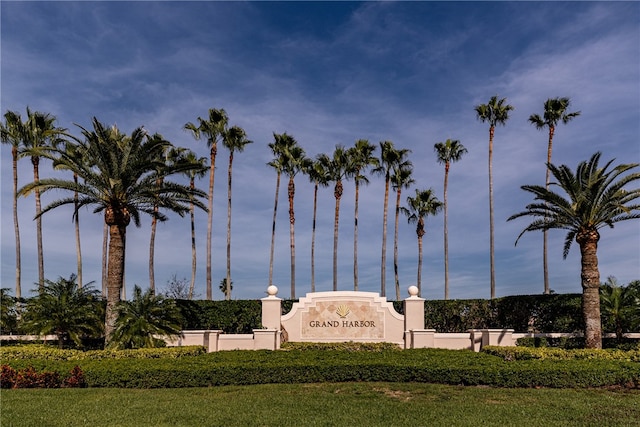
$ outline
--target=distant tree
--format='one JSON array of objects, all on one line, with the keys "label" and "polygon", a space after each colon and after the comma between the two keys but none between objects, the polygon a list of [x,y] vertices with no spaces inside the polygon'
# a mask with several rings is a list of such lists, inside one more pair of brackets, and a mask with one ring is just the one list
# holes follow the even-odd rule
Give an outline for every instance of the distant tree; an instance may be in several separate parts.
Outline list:
[{"label": "distant tree", "polygon": [[186,278],[178,279],[177,274],[173,274],[166,284],[164,290],[163,294],[168,298],[177,299],[192,299],[193,293],[190,287],[189,283]]},{"label": "distant tree", "polygon": [[0,288],[0,334],[6,334],[15,331],[17,326],[17,321],[16,298],[10,295],[10,290],[7,288]]},{"label": "distant tree", "polygon": [[396,294],[396,300],[400,301],[400,290],[398,266],[399,262],[398,246],[399,224],[399,217],[401,209],[400,203],[402,190],[410,187],[415,182],[412,178],[413,167],[410,162],[406,162],[406,163],[395,168],[394,168],[391,180],[392,186],[396,193],[395,219],[394,232],[394,279]]},{"label": "distant tree", "polygon": [[489,123],[489,146],[488,165],[489,183],[490,227],[490,291],[491,299],[495,298],[495,267],[494,222],[493,193],[492,162],[493,146],[495,126],[499,124],[504,126],[509,117],[509,112],[515,108],[506,103],[506,98],[499,99],[493,95],[487,104],[476,105],[475,110],[477,117],[480,121]]},{"label": "distant tree", "polygon": [[375,168],[379,166],[379,160],[373,155],[376,149],[375,145],[371,144],[365,139],[361,139],[356,142],[354,146],[349,149],[349,157],[351,161],[354,172],[355,191],[354,230],[354,291],[358,291],[358,229],[359,189],[361,183],[367,185],[369,181],[366,173],[368,168]]},{"label": "distant tree", "polygon": [[389,190],[392,171],[397,168],[401,168],[403,164],[409,163],[407,157],[410,152],[408,149],[396,149],[392,141],[388,141],[380,142],[381,153],[378,166],[374,168],[373,172],[380,175],[384,176],[385,182],[385,187],[383,211],[382,255],[381,258],[381,296],[386,296],[386,250],[388,211]]},{"label": "distant tree", "polygon": [[347,149],[340,145],[337,145],[331,157],[325,154],[320,154],[317,159],[326,171],[330,182],[334,182],[334,196],[335,200],[334,219],[334,233],[333,256],[333,291],[337,291],[337,265],[339,226],[340,203],[343,192],[343,185],[342,181],[354,173],[351,165]]},{"label": "distant tree", "polygon": [[448,139],[444,142],[438,142],[433,146],[437,154],[437,162],[445,165],[444,184],[444,197],[443,201],[444,211],[444,267],[445,289],[444,296],[445,300],[449,299],[449,262],[448,239],[448,176],[451,163],[459,161],[466,152],[467,154],[467,149],[461,144],[459,140],[454,140]]},{"label": "distant tree", "polygon": [[185,124],[184,128],[192,133],[195,139],[198,140],[205,136],[207,145],[210,149],[210,170],[208,196],[207,246],[206,273],[206,300],[212,300],[212,238],[213,200],[215,169],[215,164],[217,153],[217,144],[221,140],[226,131],[228,122],[228,116],[224,109],[209,109],[209,115],[205,119],[198,117],[198,126],[190,122]]},{"label": "distant tree", "polygon": [[[230,285],[231,283],[231,225],[232,175],[232,171],[234,155],[235,152],[243,152],[246,146],[254,142],[247,139],[245,131],[240,126],[233,126],[224,133],[223,138],[223,144],[229,151],[228,174],[228,187],[227,191],[228,195],[227,236],[227,254],[226,283]],[[230,299],[231,293],[231,289],[228,289],[225,293],[227,299]]]},{"label": "distant tree", "polygon": [[311,252],[311,292],[315,292],[315,243],[316,229],[317,207],[317,197],[319,186],[325,187],[329,186],[330,178],[327,171],[321,162],[317,159],[310,163],[308,168],[305,173],[314,185],[314,193],[313,212],[312,229]]},{"label": "distant tree", "polygon": [[442,208],[443,204],[436,197],[432,189],[422,190],[415,189],[415,197],[407,196],[407,207],[402,208],[403,213],[407,215],[408,223],[417,223],[416,231],[418,242],[418,250],[419,254],[418,259],[417,286],[419,291],[418,295],[421,296],[421,284],[423,257],[423,237],[426,233],[425,228],[425,217],[430,215],[435,216]]},{"label": "distant tree", "polygon": [[[570,99],[566,97],[562,98],[551,98],[546,100],[544,104],[544,112],[543,117],[537,114],[532,114],[529,118],[529,122],[534,125],[539,129],[548,128],[549,135],[548,140],[547,160],[546,164],[550,164],[552,156],[552,144],[556,126],[561,120],[565,125],[574,118],[580,115],[580,111],[576,112],[568,113],[567,110],[570,104]],[[550,289],[548,271],[548,260],[547,262],[548,247],[547,230],[543,231],[543,265],[544,287],[544,293],[549,295]],[[547,189],[549,188],[550,178],[549,168],[546,168],[546,175],[545,184]]]},{"label": "distant tree", "polygon": [[139,285],[134,285],[132,301],[122,301],[118,304],[117,311],[118,316],[112,338],[109,347],[122,349],[158,347],[163,346],[164,342],[160,337],[175,338],[180,337],[182,319],[181,314],[173,299],[165,298],[162,294],[156,295],[149,289],[143,293]]},{"label": "distant tree", "polygon": [[83,337],[99,337],[103,331],[104,312],[102,306],[99,291],[95,290],[91,286],[93,282],[87,284],[83,287],[78,287],[75,274],[71,274],[68,280],[60,277],[56,282],[45,280],[45,284],[37,296],[28,301],[24,313],[23,324],[26,331],[42,335],[55,334],[58,339],[58,347],[62,348],[65,340],[69,339],[79,346]]},{"label": "distant tree", "polygon": [[223,278],[220,282],[219,288],[225,297],[225,300],[230,300],[231,298],[231,292],[233,289],[233,282],[227,282],[227,278]]},{"label": "distant tree", "polygon": [[640,205],[636,201],[640,196],[640,188],[626,189],[628,185],[640,179],[640,172],[625,174],[640,164],[621,164],[611,168],[613,159],[600,168],[599,161],[602,154],[598,152],[593,155],[590,160],[579,163],[575,173],[566,165],[557,167],[552,164],[547,165],[556,181],[552,187],[563,191],[566,195],[535,185],[526,185],[521,188],[534,195],[534,202],[526,206],[526,210],[511,216],[508,220],[527,216],[535,218],[518,236],[516,243],[525,232],[558,229],[567,230],[563,253],[563,257],[567,256],[574,239],[580,247],[581,255],[581,272],[583,311],[585,327],[585,343],[588,348],[601,348],[602,344],[599,287],[600,289],[600,275],[598,267],[597,247],[600,236],[599,229],[605,226],[613,227],[617,222],[640,218]]}]

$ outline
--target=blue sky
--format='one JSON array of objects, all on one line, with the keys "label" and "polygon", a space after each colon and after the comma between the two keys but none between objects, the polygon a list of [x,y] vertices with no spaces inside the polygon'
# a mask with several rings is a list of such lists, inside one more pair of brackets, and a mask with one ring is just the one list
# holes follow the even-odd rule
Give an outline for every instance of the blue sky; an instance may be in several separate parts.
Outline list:
[{"label": "blue sky", "polygon": [[[375,144],[386,139],[411,150],[416,185],[403,193],[402,202],[417,188],[433,188],[442,200],[444,168],[436,162],[433,145],[448,138],[459,139],[469,153],[451,167],[449,187],[450,298],[489,298],[488,125],[477,121],[473,107],[498,94],[516,108],[505,126],[496,129],[493,158],[497,296],[542,293],[542,234],[529,232],[514,247],[514,241],[528,220],[505,221],[532,200],[519,186],[544,183],[547,135],[527,122],[532,113],[542,114],[545,99],[566,95],[581,115],[567,125],[557,127],[552,162],[574,167],[597,151],[620,162],[640,162],[640,2],[26,2],[1,1],[1,109],[25,113],[26,107],[56,115],[59,125],[79,134],[76,124],[88,127],[93,116],[128,133],[139,125],[205,157],[209,149],[182,130],[184,124],[206,115],[209,108],[225,108],[231,123],[243,127],[254,143],[234,159],[232,246],[233,299],[264,297],[268,279],[270,233],[276,176],[265,164],[272,159],[268,146],[274,132],[292,134],[311,157],[332,152],[337,143],[349,146],[362,137]],[[359,228],[360,290],[379,291],[384,180],[372,176],[370,185],[361,190]],[[603,229],[598,251],[601,279],[613,274],[621,284],[640,278],[640,221]],[[171,277],[190,278],[189,220],[174,215],[157,229],[155,285],[162,289]],[[43,216],[46,278],[68,277],[75,269],[75,242],[70,207],[61,207]],[[305,176],[296,178],[296,280],[298,296],[310,291],[310,253],[313,189]],[[444,298],[443,215],[429,218],[424,242],[423,297],[430,299]],[[9,147],[2,145],[1,286],[14,288],[15,248],[11,210],[11,164]],[[334,198],[331,188],[320,192],[316,248],[316,290],[331,290]],[[226,274],[226,179],[228,152],[219,150],[214,198],[213,271],[214,287]],[[558,293],[581,292],[579,250],[576,244],[566,260],[562,260],[563,231],[550,231],[550,287]],[[352,289],[354,188],[349,181],[341,203],[338,286],[342,290]],[[144,217],[141,228],[128,227],[126,285],[147,287],[150,219]],[[85,281],[95,280],[99,288],[103,218],[86,210],[80,214]],[[24,295],[37,279],[34,198],[19,199]],[[274,280],[283,298],[289,295],[290,264],[286,188],[283,180],[279,202]],[[399,241],[401,295],[416,280],[417,250],[415,227],[401,217]],[[197,213],[198,274],[196,293],[205,296],[206,213]],[[393,223],[389,224],[387,295],[393,298]],[[19,186],[32,180],[31,163],[26,158],[19,163]],[[41,176],[52,176],[50,163],[42,162]],[[43,196],[43,205],[62,195],[53,193]]]}]

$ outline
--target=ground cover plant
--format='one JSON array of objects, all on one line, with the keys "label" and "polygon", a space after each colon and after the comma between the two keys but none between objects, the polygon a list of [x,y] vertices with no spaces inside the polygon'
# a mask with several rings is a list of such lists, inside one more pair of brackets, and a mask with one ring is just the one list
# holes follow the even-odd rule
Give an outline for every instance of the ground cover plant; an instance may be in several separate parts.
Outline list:
[{"label": "ground cover plant", "polygon": [[1,426],[107,426],[192,426],[196,425],[219,426],[333,426],[337,425],[402,426],[430,425],[434,426],[469,425],[502,426],[513,425],[544,426],[626,426],[635,425],[640,417],[640,391],[607,389],[511,389],[453,386],[417,383],[377,382],[297,384],[274,384],[173,389],[136,390],[124,389],[36,389],[2,390]]}]

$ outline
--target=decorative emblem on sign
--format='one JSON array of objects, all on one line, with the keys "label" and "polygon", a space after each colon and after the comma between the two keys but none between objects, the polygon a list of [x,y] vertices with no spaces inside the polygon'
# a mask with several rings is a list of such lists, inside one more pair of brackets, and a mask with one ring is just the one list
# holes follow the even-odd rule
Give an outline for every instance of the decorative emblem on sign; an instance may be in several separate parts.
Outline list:
[{"label": "decorative emblem on sign", "polygon": [[350,309],[348,305],[344,304],[342,304],[337,307],[336,312],[340,317],[340,318],[344,318],[350,313]]}]

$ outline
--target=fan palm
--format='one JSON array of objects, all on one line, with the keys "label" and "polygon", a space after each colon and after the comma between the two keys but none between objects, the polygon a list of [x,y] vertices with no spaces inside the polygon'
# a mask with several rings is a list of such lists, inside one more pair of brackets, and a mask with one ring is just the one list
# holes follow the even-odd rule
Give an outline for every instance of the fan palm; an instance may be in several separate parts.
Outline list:
[{"label": "fan palm", "polygon": [[423,237],[426,233],[425,228],[425,217],[430,215],[434,216],[438,214],[444,205],[437,198],[432,189],[422,190],[415,189],[415,197],[407,196],[407,207],[402,207],[402,211],[407,215],[408,223],[417,223],[416,231],[418,242],[418,260],[417,285],[419,292],[418,296],[421,296],[421,284],[423,257]]},{"label": "fan palm", "polygon": [[77,286],[76,277],[73,273],[68,279],[60,277],[56,282],[45,280],[45,284],[37,296],[28,301],[24,315],[24,326],[26,330],[42,335],[55,334],[58,339],[58,346],[62,349],[65,338],[71,339],[76,345],[80,346],[82,337],[93,336],[98,336],[102,333],[103,315],[102,304],[99,297],[99,291],[93,289],[90,282],[83,287]]},{"label": "fan palm", "polygon": [[599,161],[602,153],[597,152],[587,161],[581,162],[574,173],[567,165],[557,167],[552,164],[547,165],[556,181],[553,186],[562,190],[566,195],[547,189],[543,186],[527,185],[520,188],[535,195],[535,201],[526,206],[526,210],[511,216],[508,220],[529,216],[535,218],[518,236],[516,243],[525,232],[555,229],[567,230],[562,256],[566,257],[574,240],[578,243],[581,253],[581,283],[583,291],[582,300],[583,314],[585,326],[585,343],[588,348],[602,348],[601,335],[600,304],[599,294],[600,276],[598,267],[597,246],[600,236],[599,229],[605,226],[613,227],[617,222],[640,218],[640,205],[636,201],[640,196],[640,188],[630,189],[624,188],[635,181],[640,180],[640,173],[636,172],[623,175],[629,171],[636,168],[639,164],[622,164],[612,167],[613,159],[600,168]]},{"label": "fan palm", "polygon": [[[580,111],[576,112],[568,113],[567,110],[570,104],[570,99],[566,97],[560,98],[547,99],[544,104],[544,110],[543,117],[537,114],[532,114],[529,118],[529,122],[534,125],[539,129],[548,128],[548,133],[547,164],[551,163],[552,153],[552,144],[556,126],[561,120],[565,125],[574,118],[580,115]],[[548,273],[548,263],[547,259],[548,249],[548,244],[547,231],[543,231],[543,265],[544,287],[544,294],[550,294],[550,287]],[[549,188],[550,176],[549,168],[546,168],[546,174],[545,185],[547,189]]]},{"label": "fan palm", "polygon": [[182,318],[179,310],[175,304],[174,300],[166,298],[162,295],[155,295],[150,288],[142,294],[141,288],[135,284],[133,292],[133,297],[131,301],[121,301],[117,308],[117,318],[110,347],[123,349],[130,348],[145,348],[162,346],[163,342],[159,337],[165,337],[173,339],[181,335],[181,326]]},{"label": "fan palm", "polygon": [[310,164],[308,169],[304,172],[309,176],[310,181],[314,184],[314,193],[313,212],[312,229],[311,252],[311,292],[315,292],[315,240],[316,232],[317,198],[318,190],[320,186],[325,187],[329,186],[330,179],[327,171],[321,162],[317,159]]},{"label": "fan palm", "polygon": [[388,141],[380,142],[381,151],[378,166],[374,168],[373,172],[384,176],[385,180],[385,187],[383,213],[382,255],[381,264],[381,296],[386,296],[386,250],[388,211],[389,190],[391,178],[391,174],[394,169],[401,168],[403,164],[411,163],[406,159],[411,150],[406,149],[396,149],[392,141]]},{"label": "fan palm", "polygon": [[217,154],[217,144],[222,138],[227,129],[228,117],[224,109],[209,109],[209,116],[205,119],[198,117],[198,126],[190,122],[185,124],[184,128],[192,133],[195,139],[198,140],[205,136],[207,145],[210,149],[210,155],[208,199],[207,243],[206,268],[206,297],[208,301],[212,299],[212,231],[213,209],[213,200],[215,169],[215,162]]},{"label": "fan palm", "polygon": [[369,167],[375,167],[379,166],[379,161],[373,154],[377,147],[365,139],[359,139],[354,146],[349,149],[349,157],[351,160],[354,171],[353,175],[355,183],[354,238],[354,291],[358,291],[358,219],[359,197],[359,188],[361,183],[368,184],[369,180],[365,173]]},{"label": "fan palm", "polygon": [[398,269],[398,243],[399,221],[399,216],[401,209],[400,203],[402,190],[404,188],[408,188],[415,182],[411,177],[414,168],[410,162],[406,162],[393,170],[393,174],[391,177],[391,183],[393,188],[396,192],[395,223],[394,228],[394,279],[396,294],[396,300],[400,301],[400,289]]},{"label": "fan palm", "polygon": [[233,126],[224,133],[223,138],[223,144],[229,151],[228,176],[228,203],[227,234],[227,257],[226,280],[228,287],[227,291],[225,294],[227,301],[231,296],[231,223],[232,177],[232,170],[234,155],[235,152],[243,152],[247,144],[254,142],[247,139],[245,131],[238,126]]},{"label": "fan palm", "polygon": [[437,154],[437,162],[445,165],[444,184],[444,197],[443,201],[444,211],[444,258],[445,300],[449,299],[449,266],[448,243],[448,176],[451,163],[459,161],[463,155],[467,153],[467,149],[461,144],[459,140],[454,140],[448,139],[444,142],[438,142],[433,146]]},{"label": "fan palm", "polygon": [[340,203],[343,192],[343,185],[342,180],[353,174],[353,169],[349,158],[348,151],[343,146],[337,145],[331,157],[325,154],[320,154],[317,159],[326,171],[329,181],[334,183],[334,196],[335,200],[334,221],[333,263],[333,291],[337,291],[337,264],[339,225]]},{"label": "fan palm", "polygon": [[274,142],[267,144],[275,157],[272,161],[267,163],[267,165],[275,169],[277,174],[274,207],[272,227],[270,251],[269,278],[269,286],[273,285],[273,270],[276,222],[279,192],[281,176],[284,169],[287,153],[292,147],[296,146],[297,143],[293,137],[285,133],[281,134],[274,133]]},{"label": "fan palm", "polygon": [[490,224],[490,294],[492,299],[495,298],[495,285],[494,232],[493,186],[492,171],[492,161],[494,134],[496,125],[505,125],[509,117],[509,112],[515,108],[506,103],[506,98],[498,99],[498,96],[492,96],[487,104],[476,105],[475,110],[477,117],[480,121],[489,123],[489,145],[488,164],[489,186],[489,202]]},{"label": "fan palm", "polygon": [[[183,215],[189,210],[189,203],[193,202],[198,207],[206,209],[203,203],[195,197],[205,197],[207,193],[164,179],[160,185],[156,182],[159,155],[170,143],[160,138],[149,138],[143,128],[137,128],[129,135],[122,134],[116,127],[106,127],[94,117],[92,131],[80,126],[84,140],[79,142],[88,160],[79,163],[62,151],[54,165],[76,172],[83,183],[53,178],[41,180],[27,185],[20,190],[19,194],[26,194],[37,189],[44,191],[59,189],[79,193],[78,208],[95,205],[94,213],[104,213],[104,219],[109,228],[107,299],[105,326],[106,342],[108,343],[115,326],[116,310],[124,280],[124,270],[126,230],[132,218],[136,226],[140,226],[140,213],[146,213],[163,221],[168,218],[161,212],[154,210],[154,206]],[[73,196],[54,201],[42,210],[43,214],[57,207],[76,202]],[[164,176],[172,174],[174,170],[167,168]]]}]

